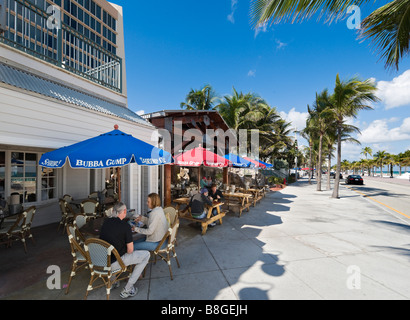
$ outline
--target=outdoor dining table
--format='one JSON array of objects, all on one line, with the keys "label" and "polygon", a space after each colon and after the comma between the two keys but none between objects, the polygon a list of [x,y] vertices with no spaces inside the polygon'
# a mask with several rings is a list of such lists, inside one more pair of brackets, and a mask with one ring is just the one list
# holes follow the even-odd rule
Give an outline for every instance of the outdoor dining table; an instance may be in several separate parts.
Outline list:
[{"label": "outdoor dining table", "polygon": [[241,188],[238,190],[244,193],[251,194],[253,197],[253,205],[256,206],[257,201],[260,201],[262,199],[261,190],[255,188],[245,189]]},{"label": "outdoor dining table", "polygon": [[[79,229],[79,230],[85,237],[98,238],[100,234],[102,226],[103,226],[105,219],[112,219],[107,217],[103,217],[103,218],[92,219]],[[133,231],[133,241],[146,237],[143,234],[135,233]]]},{"label": "outdoor dining table", "polygon": [[239,206],[239,217],[241,217],[242,213],[242,212],[245,208],[249,213],[249,208],[252,204],[248,200],[253,196],[250,194],[238,192],[234,193],[230,193],[226,192],[228,193],[223,193],[224,198],[227,200],[228,210],[230,210],[231,202],[231,200],[233,200],[237,203],[234,203],[235,206]]},{"label": "outdoor dining table", "polygon": [[[212,223],[218,220],[222,226],[222,219],[226,214],[226,212],[222,211],[221,212],[221,207],[225,203],[217,200],[214,200],[211,206],[206,205],[207,210],[208,210],[207,216],[205,218],[201,219],[194,218],[191,214],[190,208],[186,211],[178,211],[179,217],[179,218],[184,219],[191,221],[193,221],[201,224],[202,234],[203,235],[205,235],[207,231],[208,226]],[[215,208],[217,212],[215,216],[212,213]],[[184,198],[182,199],[187,199],[189,200],[189,198]],[[180,200],[181,203],[184,200]],[[188,202],[189,205],[189,201]]]},{"label": "outdoor dining table", "polygon": [[176,203],[176,210],[179,211],[179,209],[181,206],[182,205],[189,205],[190,199],[191,198],[185,197],[182,198],[174,199],[173,202]]}]

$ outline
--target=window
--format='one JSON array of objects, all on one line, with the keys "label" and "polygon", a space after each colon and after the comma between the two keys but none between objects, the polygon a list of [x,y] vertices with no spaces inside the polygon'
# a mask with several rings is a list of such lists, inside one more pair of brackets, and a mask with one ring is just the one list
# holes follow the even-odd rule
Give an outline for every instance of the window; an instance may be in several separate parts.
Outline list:
[{"label": "window", "polygon": [[41,189],[41,200],[44,201],[56,198],[57,194],[56,187],[56,171],[55,169],[43,168],[42,174]]},{"label": "window", "polygon": [[58,181],[57,174],[59,169],[52,169],[42,168],[38,166],[38,161],[41,157],[41,153],[37,153],[20,151],[0,151],[0,200],[8,199],[12,193],[18,193],[20,196],[20,202],[24,205],[29,205],[58,198],[58,191],[57,189]]},{"label": "window", "polygon": [[37,154],[32,153],[16,152],[11,152],[11,193],[20,193],[20,202],[23,204],[35,202],[37,201]]}]

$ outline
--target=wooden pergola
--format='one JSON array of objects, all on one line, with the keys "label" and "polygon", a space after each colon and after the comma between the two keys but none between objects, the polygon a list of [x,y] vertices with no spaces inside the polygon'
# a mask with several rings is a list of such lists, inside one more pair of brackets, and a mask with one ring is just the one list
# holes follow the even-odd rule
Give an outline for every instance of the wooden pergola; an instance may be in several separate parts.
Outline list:
[{"label": "wooden pergola", "polygon": [[[215,136],[210,137],[207,133],[207,129],[216,132],[221,130],[225,133],[229,132],[229,127],[219,113],[215,110],[165,110],[143,115],[143,117],[159,129],[163,129],[170,134],[170,145],[165,143],[162,148],[169,152],[174,156],[186,151],[185,147],[193,148],[199,146],[194,143],[199,142],[208,148],[210,144],[213,148],[212,152],[223,156],[227,150],[228,143],[233,143],[228,141],[228,136],[224,137],[225,142],[223,148],[218,148],[214,143]],[[172,204],[171,193],[172,165],[165,165],[164,172],[164,205],[168,206]],[[223,183],[228,185],[228,168],[224,168],[223,172]],[[184,140],[184,135],[189,129],[198,129],[190,131],[188,136],[185,136],[189,140]]]}]

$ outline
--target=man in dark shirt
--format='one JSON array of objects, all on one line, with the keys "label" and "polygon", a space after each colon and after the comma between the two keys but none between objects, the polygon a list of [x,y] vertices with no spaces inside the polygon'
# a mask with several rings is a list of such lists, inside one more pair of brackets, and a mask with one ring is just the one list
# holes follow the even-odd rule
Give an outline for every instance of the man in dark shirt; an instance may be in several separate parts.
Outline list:
[{"label": "man in dark shirt", "polygon": [[212,206],[212,202],[208,197],[208,189],[206,188],[202,188],[199,193],[194,195],[191,199],[189,205],[191,208],[191,214],[194,218],[198,219],[202,219],[206,217],[207,213],[205,209],[205,204]]},{"label": "man in dark shirt", "polygon": [[[126,266],[135,265],[134,270],[130,277],[126,286],[120,294],[120,297],[125,298],[137,295],[137,290],[134,286],[149,260],[150,255],[149,251],[141,250],[134,251],[133,241],[131,227],[124,219],[127,213],[127,207],[121,202],[114,206],[113,211],[113,216],[105,220],[100,233],[100,238],[114,246]],[[112,254],[111,260],[112,262],[111,266],[112,270],[119,269],[119,263]]]},{"label": "man in dark shirt", "polygon": [[211,201],[217,200],[219,201],[223,201],[224,199],[222,192],[219,190],[217,190],[217,188],[215,184],[212,184],[211,189],[209,193],[209,197]]}]

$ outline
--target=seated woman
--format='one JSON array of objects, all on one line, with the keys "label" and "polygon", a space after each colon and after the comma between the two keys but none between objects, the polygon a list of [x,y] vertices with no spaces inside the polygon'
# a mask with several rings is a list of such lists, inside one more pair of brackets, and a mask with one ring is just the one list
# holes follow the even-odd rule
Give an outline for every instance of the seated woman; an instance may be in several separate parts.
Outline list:
[{"label": "seated woman", "polygon": [[134,250],[144,250],[153,251],[158,245],[166,233],[169,227],[163,208],[161,206],[161,201],[159,195],[155,193],[148,194],[147,203],[148,207],[153,210],[149,214],[149,218],[142,216],[137,217],[134,222],[143,222],[147,226],[146,230],[145,228],[134,227],[134,231],[141,234],[145,235],[145,238],[140,239],[134,242]]}]

